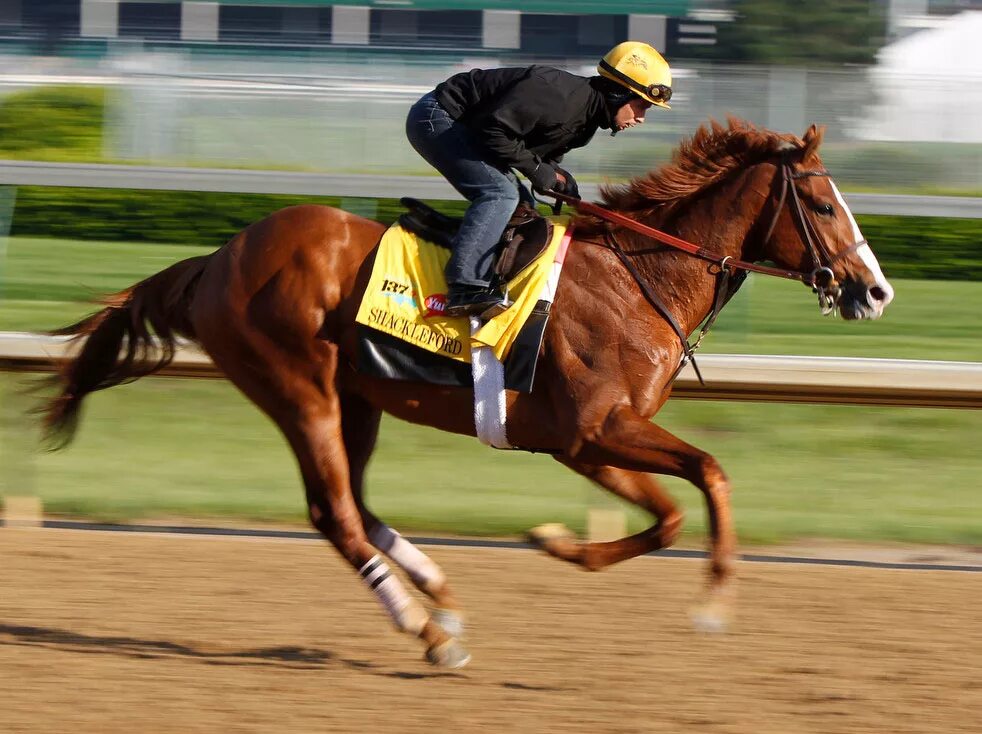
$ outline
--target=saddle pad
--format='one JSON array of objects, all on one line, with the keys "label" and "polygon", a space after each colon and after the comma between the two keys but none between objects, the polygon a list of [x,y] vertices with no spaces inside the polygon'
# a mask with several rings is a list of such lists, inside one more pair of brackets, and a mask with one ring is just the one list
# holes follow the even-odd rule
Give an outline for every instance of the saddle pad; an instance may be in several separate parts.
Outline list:
[{"label": "saddle pad", "polygon": [[513,303],[506,311],[492,319],[471,335],[468,317],[450,318],[444,316],[447,288],[443,269],[450,256],[448,250],[421,239],[397,224],[392,225],[384,234],[379,244],[373,269],[356,318],[357,322],[435,354],[470,365],[472,341],[490,347],[499,360],[504,360],[548,283],[555,257],[565,234],[568,217],[555,217],[552,240],[541,256],[507,285],[508,298]]}]

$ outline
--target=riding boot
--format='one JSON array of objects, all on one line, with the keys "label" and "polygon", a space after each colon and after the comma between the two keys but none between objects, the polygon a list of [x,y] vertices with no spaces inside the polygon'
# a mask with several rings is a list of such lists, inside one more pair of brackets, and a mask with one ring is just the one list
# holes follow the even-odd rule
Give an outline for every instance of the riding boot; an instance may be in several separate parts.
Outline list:
[{"label": "riding boot", "polygon": [[457,317],[488,314],[487,318],[491,318],[504,310],[507,306],[503,295],[497,288],[476,286],[461,284],[454,284],[449,287],[446,307],[444,312],[447,317]]}]

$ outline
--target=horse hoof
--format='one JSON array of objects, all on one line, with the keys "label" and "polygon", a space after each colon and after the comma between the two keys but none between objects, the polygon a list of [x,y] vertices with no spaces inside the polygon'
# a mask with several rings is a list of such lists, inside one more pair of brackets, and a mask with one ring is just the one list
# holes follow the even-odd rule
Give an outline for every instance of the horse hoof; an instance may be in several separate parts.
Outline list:
[{"label": "horse hoof", "polygon": [[458,611],[444,608],[434,608],[431,613],[431,621],[440,627],[451,637],[458,639],[464,639],[465,635],[465,630],[463,617]]},{"label": "horse hoof", "polygon": [[728,609],[718,602],[709,602],[701,605],[692,610],[691,615],[692,624],[697,631],[701,632],[719,634],[726,632],[730,623],[730,615]]},{"label": "horse hoof", "polygon": [[548,523],[537,526],[528,531],[527,535],[530,542],[538,547],[545,549],[552,542],[563,540],[573,540],[577,537],[570,529],[561,523]]},{"label": "horse hoof", "polygon": [[426,652],[426,660],[431,664],[438,667],[450,669],[458,669],[463,667],[470,661],[471,657],[464,647],[456,639],[451,639],[429,648]]}]

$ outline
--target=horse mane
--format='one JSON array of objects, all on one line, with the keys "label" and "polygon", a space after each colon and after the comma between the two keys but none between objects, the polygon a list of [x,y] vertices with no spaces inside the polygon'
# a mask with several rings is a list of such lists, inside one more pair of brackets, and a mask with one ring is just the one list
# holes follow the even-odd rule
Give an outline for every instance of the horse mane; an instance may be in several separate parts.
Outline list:
[{"label": "horse mane", "polygon": [[[711,119],[707,125],[701,125],[691,138],[684,139],[674,153],[671,162],[652,172],[634,178],[627,184],[601,186],[601,197],[609,208],[643,219],[663,219],[708,188],[726,179],[733,174],[783,151],[800,151],[801,161],[815,158],[825,129],[812,125],[803,138],[788,134],[777,133],[730,116],[726,126]],[[587,218],[586,229],[604,228],[599,220]]]}]

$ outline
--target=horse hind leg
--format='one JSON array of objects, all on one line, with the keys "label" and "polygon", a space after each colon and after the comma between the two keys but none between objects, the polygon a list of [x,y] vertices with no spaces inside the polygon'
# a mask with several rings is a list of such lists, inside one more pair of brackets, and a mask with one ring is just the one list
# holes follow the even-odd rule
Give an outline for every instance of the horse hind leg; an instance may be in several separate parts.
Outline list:
[{"label": "horse hind leg", "polygon": [[337,360],[336,348],[330,346],[316,356],[322,369],[315,379],[309,372],[287,368],[294,356],[277,352],[275,344],[266,343],[263,350],[256,349],[245,338],[232,341],[206,340],[205,345],[213,360],[239,389],[269,415],[285,436],[296,456],[305,487],[310,520],[357,572],[382,605],[398,630],[417,636],[426,646],[426,659],[440,667],[460,668],[471,658],[460,643],[444,631],[409,594],[368,540],[351,487],[348,460],[342,436],[340,401],[333,386]]},{"label": "horse hind leg", "polygon": [[406,573],[416,587],[433,601],[430,619],[453,638],[463,639],[465,635],[464,619],[461,609],[450,589],[442,569],[426,555],[401,535],[365,509],[363,515],[368,536],[373,545],[384,553]]},{"label": "horse hind leg", "polygon": [[534,528],[529,534],[530,540],[549,554],[580,566],[587,570],[596,571],[628,559],[671,546],[675,541],[682,527],[683,515],[659,482],[648,475],[609,466],[585,464],[565,457],[557,457],[557,460],[605,489],[654,515],[657,522],[648,529],[627,537],[607,542],[583,542],[576,539],[575,534],[563,525],[554,523]]},{"label": "horse hind leg", "polygon": [[429,616],[423,608],[406,590],[367,538],[358,508],[348,484],[347,465],[343,444],[338,438],[337,423],[322,417],[317,421],[308,422],[289,440],[300,462],[312,524],[327,538],[358,573],[381,604],[398,630],[418,637],[427,645],[426,657],[429,662],[443,667],[458,668],[469,662],[470,657],[463,647]]},{"label": "horse hind leg", "polygon": [[364,497],[364,477],[366,468],[376,443],[382,411],[375,408],[360,396],[353,393],[342,393],[340,397],[342,434],[349,465],[350,483],[369,541],[405,572],[415,586],[433,601],[431,619],[453,637],[460,639],[464,637],[464,626],[461,608],[450,588],[445,574],[439,566],[400,534],[376,517],[367,506]]}]

